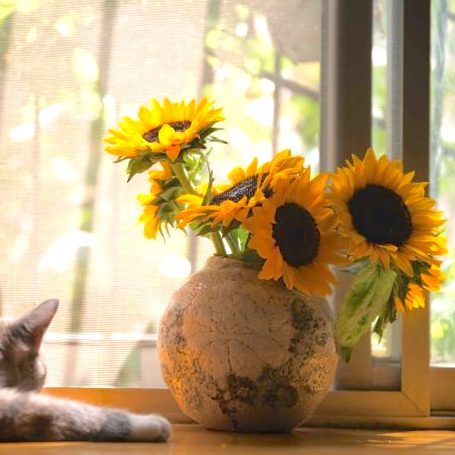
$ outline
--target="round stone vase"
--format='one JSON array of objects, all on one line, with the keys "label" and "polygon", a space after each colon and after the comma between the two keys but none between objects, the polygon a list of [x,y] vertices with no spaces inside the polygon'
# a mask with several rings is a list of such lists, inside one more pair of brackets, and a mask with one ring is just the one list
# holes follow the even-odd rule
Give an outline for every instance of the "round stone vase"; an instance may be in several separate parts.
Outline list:
[{"label": "round stone vase", "polygon": [[334,377],[337,361],[330,308],[324,299],[307,297],[287,290],[280,283],[256,279],[258,271],[239,261],[220,257],[211,257],[204,269],[192,276],[173,296],[161,320],[158,342],[158,350],[163,376],[182,411],[193,420],[210,429],[256,432],[288,432],[301,423],[314,411],[326,394]]}]

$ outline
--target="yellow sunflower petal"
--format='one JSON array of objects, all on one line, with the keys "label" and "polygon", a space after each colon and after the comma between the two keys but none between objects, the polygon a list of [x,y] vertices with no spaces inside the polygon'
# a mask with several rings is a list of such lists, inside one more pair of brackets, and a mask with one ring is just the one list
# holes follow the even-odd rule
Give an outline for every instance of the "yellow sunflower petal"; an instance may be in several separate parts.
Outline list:
[{"label": "yellow sunflower petal", "polygon": [[189,194],[185,194],[180,196],[175,200],[179,203],[186,204],[187,204],[191,206],[199,206],[201,205],[203,201],[203,197],[199,196],[200,195]]},{"label": "yellow sunflower petal", "polygon": [[243,169],[239,167],[236,167],[238,168],[234,168],[228,175],[228,177],[233,183],[237,183],[245,179],[246,177],[245,173]]},{"label": "yellow sunflower petal", "polygon": [[410,277],[414,275],[413,269],[411,264],[409,260],[407,258],[397,255],[396,255],[394,259],[396,264],[406,275],[410,276]]},{"label": "yellow sunflower petal", "polygon": [[397,297],[395,297],[394,300],[395,305],[398,311],[403,312],[405,311],[405,307],[402,301]]}]

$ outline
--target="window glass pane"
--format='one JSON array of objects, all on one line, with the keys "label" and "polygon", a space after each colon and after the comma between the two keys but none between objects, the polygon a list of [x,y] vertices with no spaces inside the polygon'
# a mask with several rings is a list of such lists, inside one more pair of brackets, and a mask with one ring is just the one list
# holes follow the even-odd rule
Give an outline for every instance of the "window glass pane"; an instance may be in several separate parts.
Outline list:
[{"label": "window glass pane", "polygon": [[127,184],[123,165],[112,165],[113,157],[102,152],[102,138],[123,114],[135,115],[139,104],[167,96],[173,99],[212,96],[225,110],[224,137],[230,145],[218,147],[212,154],[216,178],[225,179],[226,169],[249,163],[256,154],[263,161],[284,147],[303,154],[317,171],[319,160],[320,1],[312,0],[300,1],[256,0],[232,1],[202,0],[116,0],[44,1],[19,1],[0,9],[0,293],[1,315],[16,316],[48,297],[58,297],[62,304],[44,345],[49,373],[48,385],[97,386],[156,386],[161,384],[154,346],[158,320],[174,289],[213,252],[209,244],[177,232],[166,242],[145,240],[137,220],[141,210],[135,195],[148,190],[147,178],[139,176]]},{"label": "window glass pane", "polygon": [[443,210],[448,221],[446,225],[446,232],[449,242],[449,253],[442,267],[447,275],[442,291],[432,296],[431,307],[431,360],[433,364],[448,366],[455,365],[455,233],[454,229],[455,213],[455,114],[455,3],[451,1],[432,1],[432,58],[431,63],[432,75],[432,119],[431,142],[431,192],[433,197],[437,199],[439,208]]},{"label": "window glass pane", "polygon": [[387,14],[387,4],[386,0],[373,0],[373,43],[371,59],[372,65],[372,146],[378,155],[386,153],[386,133],[387,97],[387,34],[388,19]]}]

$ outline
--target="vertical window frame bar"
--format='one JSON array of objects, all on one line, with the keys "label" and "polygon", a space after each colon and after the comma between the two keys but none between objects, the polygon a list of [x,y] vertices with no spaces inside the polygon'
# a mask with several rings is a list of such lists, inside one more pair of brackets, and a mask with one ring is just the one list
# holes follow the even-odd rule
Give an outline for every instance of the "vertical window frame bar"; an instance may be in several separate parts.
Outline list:
[{"label": "vertical window frame bar", "polygon": [[[404,0],[403,21],[403,143],[403,164],[405,170],[416,170],[416,180],[429,182],[430,145],[430,56],[431,0]],[[403,320],[402,345],[402,390],[415,404],[422,414],[426,416],[430,415],[431,400],[430,391],[430,333],[429,304],[424,309],[420,309],[404,315]]]}]

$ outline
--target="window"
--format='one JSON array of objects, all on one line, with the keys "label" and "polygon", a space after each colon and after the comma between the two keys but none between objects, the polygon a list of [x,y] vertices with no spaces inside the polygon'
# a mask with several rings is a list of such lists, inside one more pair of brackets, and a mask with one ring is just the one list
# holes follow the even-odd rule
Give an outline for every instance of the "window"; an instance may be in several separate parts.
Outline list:
[{"label": "window", "polygon": [[[147,179],[137,177],[127,184],[123,167],[112,164],[115,158],[103,152],[102,138],[123,114],[135,115],[138,106],[153,97],[190,98],[209,94],[226,112],[224,137],[230,146],[214,148],[213,161],[217,178],[224,178],[227,168],[249,163],[256,154],[265,162],[276,151],[287,148],[303,153],[316,172],[319,166],[320,2],[312,0],[301,3],[251,0],[238,2],[211,0],[146,1],[142,0],[55,2],[27,0],[2,9],[1,46],[3,67],[0,80],[2,129],[0,141],[1,251],[2,314],[19,315],[28,307],[54,295],[62,301],[44,347],[49,369],[48,386],[163,387],[155,351],[157,323],[173,291],[213,253],[211,244],[175,231],[167,242],[146,240],[137,221],[141,208],[135,195],[148,190]],[[290,16],[300,24],[300,28],[286,27]]]},{"label": "window", "polygon": [[[123,114],[135,114],[138,105],[153,97],[188,98],[210,95],[226,112],[224,137],[230,144],[213,151],[214,174],[221,179],[227,168],[247,163],[258,154],[263,161],[284,147],[303,154],[314,171],[331,170],[352,153],[361,153],[371,143],[378,152],[403,159],[406,168],[416,168],[419,180],[431,177],[432,191],[451,218],[452,119],[451,69],[453,57],[450,42],[454,13],[445,2],[432,1],[432,166],[430,170],[429,139],[430,2],[423,0],[333,0],[244,0],[236,2],[225,0],[91,0],[50,2],[26,0],[0,7],[0,305],[1,315],[21,315],[28,306],[50,297],[59,297],[62,304],[44,346],[50,373],[48,385],[58,387],[54,392],[144,411],[154,410],[178,419],[183,418],[161,382],[155,348],[157,323],[172,293],[192,271],[199,269],[212,251],[209,243],[177,232],[165,243],[145,240],[136,221],[141,211],[135,194],[146,190],[147,182],[137,177],[127,184],[121,166],[112,164],[113,158],[102,152],[102,136]],[[430,315],[428,309],[417,311],[395,324],[381,341],[365,336],[348,366],[340,365],[334,389],[309,423],[447,425],[447,418],[433,413],[455,409],[447,398],[454,371],[453,310],[450,306],[452,273],[449,259],[447,286],[432,301],[431,322],[432,368],[429,363]],[[340,299],[341,288],[332,303]]]}]

